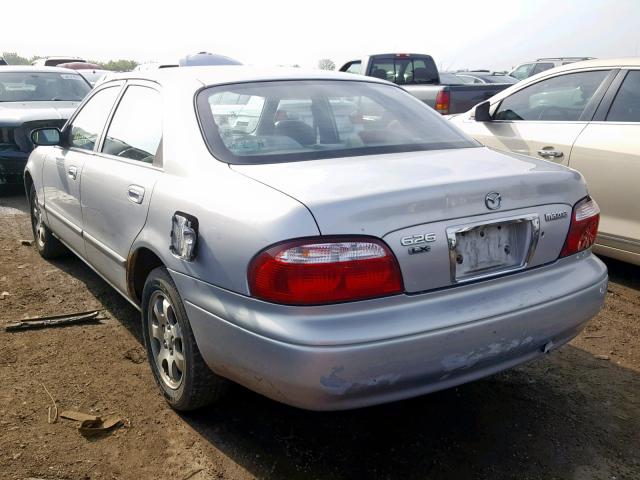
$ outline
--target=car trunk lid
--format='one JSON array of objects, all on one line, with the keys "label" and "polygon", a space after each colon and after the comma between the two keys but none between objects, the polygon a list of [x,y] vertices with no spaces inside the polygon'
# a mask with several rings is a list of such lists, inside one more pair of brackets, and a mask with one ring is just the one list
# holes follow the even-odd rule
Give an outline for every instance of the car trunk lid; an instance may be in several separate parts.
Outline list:
[{"label": "car trunk lid", "polygon": [[[568,230],[572,205],[587,193],[578,173],[552,163],[521,156],[496,152],[485,148],[457,149],[258,165],[232,165],[234,170],[274,188],[302,202],[312,213],[322,235],[371,235],[385,240],[394,252],[400,264],[407,292],[417,292],[499,274],[553,261],[558,257]],[[482,248],[491,250],[492,259],[472,258]],[[496,211],[487,196],[499,196],[499,207]],[[464,257],[460,263],[455,262],[459,253]],[[450,247],[457,240],[457,249]],[[505,255],[505,246],[511,251]]]}]

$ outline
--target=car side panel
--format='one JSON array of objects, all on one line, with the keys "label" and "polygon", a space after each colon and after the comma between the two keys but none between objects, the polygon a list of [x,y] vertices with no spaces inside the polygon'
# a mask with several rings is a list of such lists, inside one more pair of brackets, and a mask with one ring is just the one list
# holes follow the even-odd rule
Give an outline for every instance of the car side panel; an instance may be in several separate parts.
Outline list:
[{"label": "car side panel", "polygon": [[[211,158],[206,158],[196,178],[177,176],[166,172],[159,178],[154,188],[146,224],[131,249],[131,254],[140,248],[148,248],[156,253],[168,268],[235,292],[248,294],[247,271],[250,260],[260,251],[271,244],[287,239],[318,235],[319,231],[313,217],[307,208],[296,200],[272,188],[245,177],[220,163],[211,163]],[[176,212],[184,212],[197,218],[199,222],[199,232],[196,259],[192,262],[183,261],[171,254],[169,249],[172,218]]]},{"label": "car side panel", "polygon": [[570,157],[569,166],[581,172],[587,181],[590,193],[598,203],[601,209],[598,243],[616,249],[628,251],[637,255],[640,253],[640,190],[638,183],[640,176],[640,123],[608,122],[593,122],[587,126],[577,139]]},{"label": "car side panel", "polygon": [[[148,165],[109,158],[96,154],[85,164],[82,183],[82,213],[84,221],[84,235],[87,260],[111,282],[122,291],[126,291],[127,287],[125,266],[131,245],[146,222],[147,214],[154,186],[162,171]],[[129,189],[133,188],[142,191],[141,203],[136,203],[130,199]]]},{"label": "car side panel", "polygon": [[[560,164],[567,165],[575,139],[586,126],[587,122],[517,121],[505,121],[477,122],[473,120],[465,120],[462,126],[464,131],[485,145],[504,151],[508,151],[553,161]],[[552,150],[560,152],[563,156],[546,158],[538,154],[542,150]]]},{"label": "car side panel", "polygon": [[60,147],[53,147],[46,157],[43,170],[44,204],[48,224],[52,231],[77,253],[84,255],[83,225],[80,198],[80,189],[83,167],[86,158],[91,156],[92,152],[77,151],[73,149],[64,149]]}]

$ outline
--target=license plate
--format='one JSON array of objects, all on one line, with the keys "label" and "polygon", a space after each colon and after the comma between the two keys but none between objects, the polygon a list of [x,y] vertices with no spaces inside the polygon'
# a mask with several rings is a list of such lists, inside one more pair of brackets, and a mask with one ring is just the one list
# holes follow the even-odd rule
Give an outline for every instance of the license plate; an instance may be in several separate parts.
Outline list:
[{"label": "license plate", "polygon": [[451,272],[454,281],[459,282],[519,269],[525,267],[537,240],[538,224],[538,219],[530,217],[484,224],[477,224],[447,229],[450,249]]}]

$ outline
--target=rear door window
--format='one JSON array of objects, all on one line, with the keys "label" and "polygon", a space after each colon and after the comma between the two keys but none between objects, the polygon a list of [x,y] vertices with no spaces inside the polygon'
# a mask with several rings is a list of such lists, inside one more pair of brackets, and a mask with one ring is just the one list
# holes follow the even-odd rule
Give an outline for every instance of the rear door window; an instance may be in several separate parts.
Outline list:
[{"label": "rear door window", "polygon": [[540,81],[514,93],[503,100],[494,115],[494,119],[499,120],[569,121],[578,121],[585,110],[590,101],[609,72],[608,70],[602,70],[567,74]]},{"label": "rear door window", "polygon": [[160,95],[155,89],[131,84],[127,89],[119,103],[108,129],[101,152],[119,157],[153,164],[162,136],[162,119]]},{"label": "rear door window", "polygon": [[120,86],[115,86],[106,88],[98,92],[90,98],[77,115],[72,122],[70,127],[69,146],[75,148],[91,151],[94,150],[97,141],[104,128],[105,124],[120,90]]},{"label": "rear door window", "polygon": [[617,93],[607,116],[606,120],[614,122],[640,122],[640,71],[630,71],[626,76],[620,88]]}]

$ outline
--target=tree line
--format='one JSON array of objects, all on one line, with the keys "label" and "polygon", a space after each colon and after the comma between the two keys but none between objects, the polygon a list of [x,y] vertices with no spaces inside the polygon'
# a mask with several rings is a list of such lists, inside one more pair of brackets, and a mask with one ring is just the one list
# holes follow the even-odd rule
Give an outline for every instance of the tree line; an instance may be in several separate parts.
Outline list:
[{"label": "tree line", "polygon": [[[89,62],[98,65],[101,69],[115,71],[130,71],[138,65],[138,62],[133,60],[121,59],[116,60],[111,60],[104,62],[89,60]],[[29,58],[22,56],[15,52],[3,52],[2,56],[9,65],[30,65],[37,60],[44,57],[36,55]]]},{"label": "tree line", "polygon": [[[119,59],[117,60],[111,60],[104,62],[89,60],[89,62],[98,65],[101,69],[115,71],[132,71],[139,63],[133,60],[123,59]],[[15,52],[3,52],[2,56],[9,65],[30,65],[35,61],[44,57],[35,55],[29,58],[21,56]],[[334,62],[330,59],[321,59],[318,63],[318,68],[325,70],[335,70],[336,66]],[[300,67],[297,64],[293,67]]]}]

